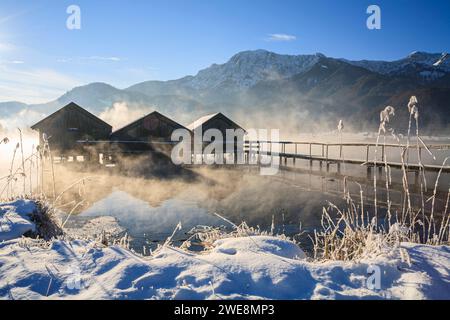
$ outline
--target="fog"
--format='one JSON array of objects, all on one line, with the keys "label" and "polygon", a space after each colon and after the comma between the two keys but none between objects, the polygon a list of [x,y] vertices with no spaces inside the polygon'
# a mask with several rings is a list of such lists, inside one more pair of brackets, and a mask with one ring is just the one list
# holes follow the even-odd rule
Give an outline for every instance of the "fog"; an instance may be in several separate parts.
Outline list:
[{"label": "fog", "polygon": [[[10,130],[0,129],[0,136],[0,167],[0,199],[12,194],[24,194],[24,183],[26,193],[29,193],[30,189],[37,185],[38,174],[37,173],[37,158],[31,155],[36,153],[36,148],[38,145],[38,134],[28,129],[22,129],[22,144],[19,130]],[[8,179],[7,177],[12,173],[14,176],[14,180],[13,178],[8,188],[6,187]],[[22,163],[22,159],[24,160],[25,168],[25,175],[23,175]]]},{"label": "fog", "polygon": [[[37,134],[30,130],[23,130],[23,148],[25,163],[25,175],[17,174],[9,185],[6,178],[11,172],[22,173],[22,153],[19,130],[4,130],[0,131],[0,139],[8,137],[8,143],[0,143],[0,185],[1,199],[22,194],[25,182],[25,193],[39,194],[42,190],[52,202],[53,186],[57,195],[61,195],[54,205],[65,213],[73,212],[72,220],[78,217],[114,216],[125,227],[135,240],[136,250],[149,241],[163,241],[181,220],[184,227],[176,239],[186,239],[186,232],[196,225],[224,226],[230,227],[227,223],[212,214],[217,213],[238,224],[243,221],[269,231],[273,218],[277,232],[295,236],[303,230],[310,231],[320,226],[321,209],[330,201],[340,207],[345,207],[343,184],[344,177],[359,177],[360,183],[366,179],[366,168],[358,165],[344,165],[338,174],[334,165],[329,173],[316,162],[311,168],[308,160],[298,161],[294,166],[299,172],[280,171],[276,176],[261,176],[257,167],[240,166],[236,167],[215,166],[178,167],[170,163],[170,159],[150,153],[131,157],[116,157],[116,166],[105,166],[79,161],[53,164],[54,181],[50,161],[27,160],[35,151],[38,140]],[[442,193],[448,189],[448,175],[444,175],[440,180],[437,208],[442,207]],[[373,191],[370,180],[364,188],[367,210],[372,201]],[[392,173],[393,182],[392,189],[401,188],[401,173],[398,169]],[[318,136],[324,140],[331,142],[342,139],[334,131]],[[342,140],[347,141],[353,139],[375,137],[343,132]],[[361,156],[361,151],[348,149],[344,151],[344,157]],[[355,182],[348,182],[358,202],[359,188]],[[392,192],[391,200],[401,202],[401,194]],[[434,182],[437,173],[427,173],[430,184]],[[379,205],[383,204],[384,192],[381,187],[379,191]],[[330,156],[338,156],[338,149],[330,150]],[[317,135],[311,134],[302,140],[313,139]],[[411,183],[415,180],[412,172],[409,177]],[[306,149],[299,148],[298,152],[308,153]],[[447,150],[438,156],[442,157],[449,154]],[[322,150],[315,148],[314,153],[319,154]]]},{"label": "fog", "polygon": [[[0,119],[0,139],[7,137],[9,141],[0,145],[0,199],[31,192],[36,194],[42,191],[51,199],[54,186],[56,196],[65,191],[55,204],[61,210],[83,216],[112,215],[133,231],[133,236],[138,237],[143,233],[159,234],[157,238],[164,238],[180,220],[185,226],[183,232],[197,224],[216,225],[227,224],[211,214],[216,212],[237,223],[244,221],[267,230],[274,219],[281,232],[294,235],[300,232],[300,225],[311,230],[319,225],[322,207],[330,201],[338,205],[344,205],[342,187],[344,176],[357,176],[362,181],[367,178],[366,167],[343,165],[338,175],[334,163],[330,172],[321,171],[316,162],[311,168],[308,161],[297,161],[295,169],[302,169],[303,173],[295,174],[282,172],[275,177],[263,177],[247,166],[214,168],[206,166],[191,168],[181,168],[171,164],[169,158],[148,153],[137,157],[116,157],[116,166],[109,167],[81,162],[56,163],[52,169],[49,161],[26,160],[35,152],[38,141],[37,133],[29,129],[29,125],[42,119],[44,115],[29,109],[25,109],[16,114]],[[241,95],[239,104],[214,108],[203,107],[191,109],[187,106],[170,106],[167,110],[156,105],[123,101],[116,101],[96,115],[113,126],[115,130],[155,110],[159,111],[183,125],[213,111],[221,112],[246,129],[279,129],[280,140],[332,143],[376,142],[377,136],[376,128],[370,126],[361,130],[361,124],[356,124],[346,118],[320,111],[326,102],[305,102],[290,96],[262,105],[255,105],[251,97]],[[329,147],[329,158],[360,159],[365,158],[365,147],[345,147],[341,156],[339,148]],[[401,123],[400,127],[394,127],[395,136],[389,132],[381,136],[380,143],[406,143],[407,123]],[[446,150],[422,154],[424,163],[439,165],[450,153]],[[388,161],[399,162],[401,149],[397,148],[386,148]],[[423,137],[426,143],[449,142],[447,137]],[[446,174],[439,184],[440,189],[447,191],[449,181]],[[309,145],[298,145],[297,153],[309,154]],[[400,184],[402,178],[400,170],[392,173],[393,179]],[[312,153],[319,156],[322,152],[321,146],[313,146]],[[409,157],[410,162],[417,161],[416,151],[412,150]],[[25,174],[22,174],[22,146],[25,162]],[[428,173],[429,181],[434,182],[437,173]],[[17,173],[9,184],[7,177],[12,171]],[[370,187],[365,189],[365,195],[369,198],[373,193]],[[20,143],[18,128],[22,128],[23,147]],[[295,152],[295,145],[289,145],[285,152]],[[369,159],[375,159],[375,151],[373,147],[369,153]],[[338,131],[338,124],[341,119],[344,125],[343,131]],[[311,110],[314,103],[319,110]],[[415,181],[412,172],[409,181]],[[413,137],[410,144],[417,143]],[[308,170],[317,171],[313,175]]]},{"label": "fog", "polygon": [[[69,165],[65,166],[55,166],[57,190],[64,190],[75,181],[86,178],[82,183],[66,192],[56,204],[68,213],[76,204],[80,204],[74,213],[83,217],[112,216],[118,219],[120,224],[127,229],[139,250],[145,241],[164,241],[170,234],[178,223],[182,223],[182,231],[177,235],[177,239],[186,238],[185,232],[198,225],[219,226],[232,227],[227,223],[213,215],[217,213],[238,224],[244,221],[255,227],[259,226],[264,230],[269,231],[273,218],[278,231],[291,235],[299,234],[301,222],[304,228],[310,229],[319,226],[322,206],[329,200],[339,204],[344,203],[340,196],[330,194],[326,198],[318,191],[308,191],[308,185],[294,187],[289,183],[268,177],[260,176],[257,170],[217,168],[204,167],[192,169],[193,178],[185,179],[181,177],[156,177],[128,176],[106,169],[93,171]],[[320,178],[313,178],[312,187],[319,191],[322,182]],[[51,191],[51,180],[47,179],[45,190]],[[331,182],[333,190],[337,188],[338,182]]]},{"label": "fog", "polygon": [[118,129],[148,114],[155,109],[151,107],[145,106],[138,106],[134,108],[129,108],[127,103],[123,102],[115,102],[112,107],[106,109],[99,114],[99,118],[111,125],[113,127],[113,131]]}]

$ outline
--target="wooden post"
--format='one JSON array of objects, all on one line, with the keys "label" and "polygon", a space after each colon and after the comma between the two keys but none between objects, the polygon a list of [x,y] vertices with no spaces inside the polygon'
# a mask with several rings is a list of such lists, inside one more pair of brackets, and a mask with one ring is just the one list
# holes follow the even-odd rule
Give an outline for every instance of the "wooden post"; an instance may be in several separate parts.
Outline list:
[{"label": "wooden post", "polygon": [[367,145],[366,162],[368,165],[369,157],[369,153],[370,145]]},{"label": "wooden post", "polygon": [[282,157],[283,149],[283,145],[280,141],[279,146],[278,156],[279,158],[280,164],[282,164]]},{"label": "wooden post", "polygon": [[419,178],[419,171],[415,171],[414,183],[414,187],[416,191],[420,191]]},{"label": "wooden post", "polygon": [[270,143],[270,151],[271,163],[275,162],[274,161],[273,151],[273,147],[272,147],[273,145],[271,141]]},{"label": "wooden post", "polygon": [[298,146],[299,145],[295,144],[295,155],[293,159],[294,166],[295,166],[296,160],[296,156],[298,153]]},{"label": "wooden post", "polygon": [[342,160],[342,155],[343,147],[344,146],[340,145],[340,157]]},{"label": "wooden post", "polygon": [[309,153],[311,160],[312,158],[312,145],[310,142],[309,147]]},{"label": "wooden post", "polygon": [[261,162],[261,143],[260,141],[256,142],[258,143],[257,150],[257,163],[260,164]]}]

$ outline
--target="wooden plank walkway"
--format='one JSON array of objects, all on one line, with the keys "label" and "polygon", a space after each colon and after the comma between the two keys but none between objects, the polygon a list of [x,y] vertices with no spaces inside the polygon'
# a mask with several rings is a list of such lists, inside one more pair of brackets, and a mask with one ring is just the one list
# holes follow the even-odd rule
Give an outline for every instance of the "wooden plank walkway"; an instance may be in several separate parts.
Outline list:
[{"label": "wooden plank walkway", "polygon": [[[299,159],[315,161],[322,161],[328,164],[338,164],[347,163],[351,164],[364,165],[370,167],[384,167],[385,165],[384,161],[369,161],[354,159],[348,159],[328,158],[320,156],[311,156],[303,154],[284,153],[262,152],[263,155],[285,158],[286,159]],[[443,166],[445,167],[434,165],[423,165],[423,168],[427,171],[438,171],[442,168],[442,172],[450,172],[450,166]],[[420,171],[421,166],[417,164],[404,164],[405,168],[410,171]],[[402,163],[388,161],[387,165],[393,168],[402,169]]]},{"label": "wooden plank walkway", "polygon": [[[416,150],[421,155],[423,151],[431,155],[434,150],[450,150],[450,144],[425,144],[421,139],[418,144],[414,141],[408,146],[404,144],[396,144],[388,143],[384,144],[368,143],[328,143],[304,141],[281,141],[257,140],[257,141],[244,141],[244,154],[247,159],[245,162],[249,163],[249,155],[279,157],[280,159],[280,165],[286,165],[288,159],[299,160],[309,160],[310,162],[317,161],[324,164],[328,167],[333,164],[337,165],[339,170],[341,164],[350,164],[366,166],[369,169],[376,167],[381,170],[385,165],[384,161],[386,156],[387,148],[395,148],[405,150]],[[154,141],[150,142],[132,141],[78,141],[79,146],[94,146],[99,153],[142,153],[142,148],[149,152],[145,147],[150,147],[154,145],[163,145],[169,147],[178,143],[170,142]],[[446,173],[450,173],[450,164],[445,166],[432,164],[428,164],[420,165],[416,163],[409,162],[403,165],[401,162],[387,161],[387,165],[392,168],[401,169],[405,166],[405,170],[419,172],[422,168],[426,171],[433,172],[437,172],[441,170]],[[357,147],[361,148],[360,154],[362,155],[360,159],[352,158],[347,158],[343,156],[343,150],[350,147]],[[376,161],[371,159],[370,152],[376,150],[380,158]],[[337,153],[339,157],[330,155],[330,148],[338,148]],[[299,146],[306,146],[307,152],[299,153]],[[320,154],[313,154],[313,147],[318,148],[320,148]],[[288,146],[295,150],[291,152],[286,151]],[[277,151],[273,151],[275,145]]]},{"label": "wooden plank walkway", "polygon": [[[341,164],[345,163],[368,166],[368,168],[375,167],[381,168],[385,166],[384,160],[386,155],[386,148],[416,149],[419,148],[418,153],[422,155],[423,149],[431,155],[433,150],[450,150],[450,144],[433,144],[425,145],[422,140],[420,145],[388,144],[364,143],[325,143],[296,141],[281,141],[277,142],[269,141],[260,141],[246,141],[244,145],[247,156],[251,153],[258,156],[265,155],[280,158],[280,165],[283,158],[286,165],[287,159],[298,159],[323,162],[328,166],[331,164]],[[407,171],[418,171],[422,168],[426,171],[430,171],[437,172],[441,170],[444,172],[450,172],[450,165],[437,165],[412,163],[402,164],[401,162],[387,161],[387,165],[392,168],[402,169],[403,165]],[[366,155],[364,159],[354,159],[342,157],[344,147],[359,147],[363,148],[362,153]],[[370,150],[376,148],[380,154],[380,159],[376,161],[369,159]],[[338,147],[340,157],[333,157],[329,156],[329,147]],[[309,146],[309,153],[299,153],[297,147],[301,145]],[[314,155],[312,151],[313,146],[320,146],[322,151],[320,155]],[[286,152],[286,145],[295,146],[295,152]],[[272,152],[274,144],[278,145],[278,152]]]}]

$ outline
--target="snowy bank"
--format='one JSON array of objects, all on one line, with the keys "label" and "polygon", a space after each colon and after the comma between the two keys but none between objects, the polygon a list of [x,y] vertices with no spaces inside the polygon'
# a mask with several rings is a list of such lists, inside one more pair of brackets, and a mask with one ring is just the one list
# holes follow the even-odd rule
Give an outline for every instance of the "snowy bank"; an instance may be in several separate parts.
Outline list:
[{"label": "snowy bank", "polygon": [[[343,262],[331,262],[321,263],[309,261],[297,245],[287,240],[268,236],[254,236],[217,240],[210,251],[198,254],[167,246],[149,257],[143,257],[119,246],[104,247],[92,241],[69,241],[55,240],[51,242],[21,238],[10,239],[0,243],[0,298],[7,299],[213,299],[375,299],[383,298],[406,299],[450,299],[450,248],[446,246],[435,247],[431,246],[406,244],[383,255],[357,263]],[[368,283],[378,283],[370,274],[380,270],[379,287],[371,288]]]},{"label": "snowy bank", "polygon": [[30,231],[35,231],[35,226],[31,219],[31,215],[36,211],[37,207],[35,203],[31,201],[27,200],[19,200],[13,202],[1,204],[0,207],[0,241],[8,240],[18,238],[24,234]]}]

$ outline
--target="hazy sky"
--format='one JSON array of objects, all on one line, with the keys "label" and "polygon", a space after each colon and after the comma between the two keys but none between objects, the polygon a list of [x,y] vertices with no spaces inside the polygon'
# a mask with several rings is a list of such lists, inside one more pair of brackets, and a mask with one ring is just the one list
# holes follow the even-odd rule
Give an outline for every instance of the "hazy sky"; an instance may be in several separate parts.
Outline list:
[{"label": "hazy sky", "polygon": [[[277,53],[296,54],[321,52],[329,56],[353,59],[398,59],[416,50],[435,52],[450,51],[450,0],[425,1],[403,0],[372,1],[360,0],[269,1],[265,0],[112,0],[108,1],[102,0],[0,0],[0,101],[15,100],[27,102],[44,102],[57,97],[74,86],[96,81],[106,82],[121,88],[146,80],[163,80],[174,79],[193,73],[214,63],[223,63],[239,51],[263,48]],[[381,6],[382,30],[368,30],[366,26],[366,9],[371,3]],[[66,27],[67,7],[74,4],[81,8],[81,30],[70,30]]]}]

